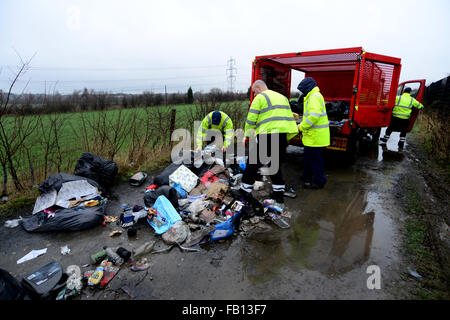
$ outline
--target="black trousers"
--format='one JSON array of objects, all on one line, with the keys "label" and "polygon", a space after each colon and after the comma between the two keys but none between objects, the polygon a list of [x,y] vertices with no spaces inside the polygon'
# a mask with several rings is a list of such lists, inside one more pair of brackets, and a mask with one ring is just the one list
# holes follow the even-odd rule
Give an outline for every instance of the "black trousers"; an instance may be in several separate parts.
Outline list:
[{"label": "black trousers", "polygon": [[322,153],[324,148],[320,147],[312,147],[304,146],[304,167],[303,178],[305,182],[312,182],[320,187],[324,187],[327,180],[324,171],[324,162]]},{"label": "black trousers", "polygon": [[397,117],[392,116],[391,121],[389,126],[386,130],[386,135],[390,136],[390,134],[394,131],[399,131],[400,133],[400,137],[406,137],[407,129],[407,128],[409,124],[409,119],[401,119]]},{"label": "black trousers", "polygon": [[[252,149],[249,152],[249,158],[246,165],[246,168],[243,174],[242,183],[248,185],[253,185],[258,175],[258,169],[264,165],[260,156],[260,150],[262,149],[264,154],[270,157],[277,151],[279,155],[278,169],[275,174],[271,176],[272,183],[274,191],[284,191],[285,182],[282,176],[281,165],[282,160],[285,156],[288,143],[286,133],[279,133],[277,134],[261,134],[257,136],[256,151],[257,159],[257,163],[250,163],[250,155],[256,150]],[[276,145],[272,145],[272,138],[276,140]],[[274,162],[267,165],[273,166]],[[275,186],[284,186],[278,188]]]}]

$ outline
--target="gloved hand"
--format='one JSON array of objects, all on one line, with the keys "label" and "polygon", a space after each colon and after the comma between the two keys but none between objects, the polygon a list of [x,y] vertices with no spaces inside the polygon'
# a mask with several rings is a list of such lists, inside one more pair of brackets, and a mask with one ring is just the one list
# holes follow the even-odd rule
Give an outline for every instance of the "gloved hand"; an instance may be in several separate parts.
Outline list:
[{"label": "gloved hand", "polygon": [[246,146],[248,144],[249,138],[250,137],[244,137],[243,142],[244,146]]}]

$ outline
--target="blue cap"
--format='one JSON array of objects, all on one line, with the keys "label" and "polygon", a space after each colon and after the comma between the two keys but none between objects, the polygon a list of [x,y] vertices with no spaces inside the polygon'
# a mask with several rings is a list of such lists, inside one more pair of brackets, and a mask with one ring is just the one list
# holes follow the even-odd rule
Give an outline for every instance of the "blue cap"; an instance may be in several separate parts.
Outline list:
[{"label": "blue cap", "polygon": [[221,119],[221,115],[220,111],[214,111],[212,115],[212,124],[216,125],[220,124]]}]

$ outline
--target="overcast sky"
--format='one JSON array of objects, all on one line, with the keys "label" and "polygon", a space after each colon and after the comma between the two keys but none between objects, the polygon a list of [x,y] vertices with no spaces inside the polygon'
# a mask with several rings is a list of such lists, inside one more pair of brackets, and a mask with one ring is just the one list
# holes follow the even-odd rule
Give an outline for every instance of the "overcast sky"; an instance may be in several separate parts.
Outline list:
[{"label": "overcast sky", "polygon": [[246,92],[251,80],[251,61],[258,55],[362,46],[366,51],[402,58],[401,81],[424,78],[430,83],[450,75],[450,0],[407,1],[385,0],[369,1],[286,1],[282,0],[236,1],[183,1],[167,0],[163,1],[63,0],[0,0],[0,89],[7,90],[15,68],[20,62],[17,53],[26,61],[36,53],[31,63],[31,68],[18,84],[16,91],[20,91],[29,80],[26,92],[42,92],[55,89],[62,93],[70,93],[75,89],[92,88],[98,90],[137,93],[147,89],[163,93],[165,85],[168,92],[185,92],[190,85],[194,91],[209,91],[213,86],[227,91],[227,63],[233,57],[236,77],[233,88]]}]

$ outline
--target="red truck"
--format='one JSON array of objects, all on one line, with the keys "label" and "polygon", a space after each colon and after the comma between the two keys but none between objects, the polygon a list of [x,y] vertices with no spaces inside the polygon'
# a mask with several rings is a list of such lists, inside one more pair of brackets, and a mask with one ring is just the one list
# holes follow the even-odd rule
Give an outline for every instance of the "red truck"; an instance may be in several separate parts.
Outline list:
[{"label": "red truck", "polygon": [[[279,92],[290,99],[292,70],[296,70],[304,73],[306,77],[311,77],[315,79],[326,102],[330,128],[331,140],[328,149],[346,152],[354,160],[361,141],[377,143],[382,127],[387,127],[390,122],[392,110],[395,104],[396,96],[402,93],[407,84],[413,87],[412,95],[421,103],[425,87],[425,80],[408,81],[398,85],[401,68],[401,59],[364,51],[362,47],[349,48],[256,56],[252,66],[252,83],[259,79],[264,81],[270,89]],[[291,140],[291,144],[301,146],[301,138],[299,134]],[[410,131],[418,114],[414,112],[411,117]],[[293,110],[298,124],[301,120],[297,113]],[[302,113],[303,106],[299,106],[298,113]],[[250,102],[254,99],[252,89]]]}]

